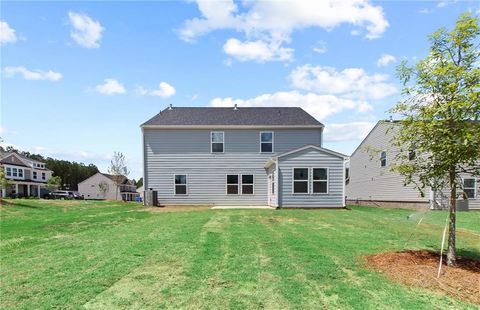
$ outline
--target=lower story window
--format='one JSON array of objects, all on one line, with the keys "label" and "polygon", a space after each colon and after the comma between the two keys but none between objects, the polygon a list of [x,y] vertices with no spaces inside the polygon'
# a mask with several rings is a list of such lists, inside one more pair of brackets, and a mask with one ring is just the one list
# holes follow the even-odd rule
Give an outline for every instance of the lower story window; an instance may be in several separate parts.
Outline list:
[{"label": "lower story window", "polygon": [[254,193],[254,176],[252,175],[242,175],[242,194],[247,195],[253,195]]},{"label": "lower story window", "polygon": [[239,176],[237,175],[227,175],[227,194],[231,194],[238,195],[239,191]]},{"label": "lower story window", "polygon": [[46,177],[45,173],[42,173],[42,180],[45,180],[46,178]]},{"label": "lower story window", "polygon": [[467,178],[463,179],[463,188],[464,194],[466,198],[476,198],[476,179],[472,178]]},{"label": "lower story window", "polygon": [[182,175],[178,174],[177,173],[174,177],[175,189],[175,195],[186,195],[187,193],[187,175],[183,174]]},{"label": "lower story window", "polygon": [[315,193],[328,193],[328,169],[326,168],[313,168],[312,171],[312,192]]},{"label": "lower story window", "polygon": [[309,175],[308,168],[294,168],[293,175],[293,193],[296,194],[307,194],[309,193],[308,186]]},{"label": "lower story window", "polygon": [[37,179],[37,173],[35,170],[33,173],[33,179]]}]

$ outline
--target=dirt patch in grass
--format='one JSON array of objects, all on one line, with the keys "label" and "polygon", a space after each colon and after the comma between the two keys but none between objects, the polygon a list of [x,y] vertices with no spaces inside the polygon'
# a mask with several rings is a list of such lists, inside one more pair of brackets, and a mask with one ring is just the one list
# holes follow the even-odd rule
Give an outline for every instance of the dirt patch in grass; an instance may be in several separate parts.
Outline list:
[{"label": "dirt patch in grass", "polygon": [[438,253],[427,251],[408,251],[402,252],[385,253],[367,256],[367,265],[385,274],[393,280],[409,286],[421,287],[444,293],[450,296],[478,304],[480,304],[480,260],[461,258],[457,258],[457,267],[452,267],[442,266],[442,273],[439,279],[437,277],[439,258]]},{"label": "dirt patch in grass", "polygon": [[204,210],[211,209],[212,206],[200,205],[168,205],[170,206],[154,207],[145,207],[144,210],[152,212],[176,212],[195,211],[202,211]]}]

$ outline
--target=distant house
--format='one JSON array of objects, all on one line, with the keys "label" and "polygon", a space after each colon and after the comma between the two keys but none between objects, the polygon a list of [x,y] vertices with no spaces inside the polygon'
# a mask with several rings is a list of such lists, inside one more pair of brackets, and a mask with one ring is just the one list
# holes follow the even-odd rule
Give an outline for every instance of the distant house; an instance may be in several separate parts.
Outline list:
[{"label": "distant house", "polygon": [[139,187],[136,190],[138,194],[138,196],[142,198],[142,201],[146,200],[145,199],[145,190],[143,185]]},{"label": "distant house", "polygon": [[83,195],[85,199],[98,199],[115,200],[134,201],[136,196],[138,196],[134,182],[123,176],[121,176],[122,182],[118,189],[115,184],[113,175],[102,173],[99,172],[83,181],[78,184],[78,190],[81,195]]},{"label": "distant house", "polygon": [[255,108],[249,107],[213,108],[201,107],[191,108],[171,106],[141,125],[143,136],[144,188],[158,191],[158,204],[165,205],[259,206],[283,207],[334,208],[344,207],[345,187],[345,166],[346,156],[323,147],[323,133],[324,125],[300,108]]},{"label": "distant house", "polygon": [[[414,150],[402,149],[392,145],[392,140],[399,129],[400,123],[392,121],[379,121],[353,153],[350,158],[349,180],[346,189],[348,202],[360,204],[405,207],[444,207],[448,206],[449,190],[441,189],[425,189],[425,197],[421,196],[418,190],[412,185],[404,185],[404,177],[390,169],[395,162],[395,158],[401,152],[413,158],[417,155]],[[480,208],[480,179],[467,174],[461,174],[462,187],[471,209]]]},{"label": "distant house", "polygon": [[14,152],[0,152],[0,168],[3,169],[9,184],[6,188],[2,189],[2,197],[6,197],[14,195],[20,197],[41,197],[42,191],[53,172],[47,168],[45,163],[27,158]]}]

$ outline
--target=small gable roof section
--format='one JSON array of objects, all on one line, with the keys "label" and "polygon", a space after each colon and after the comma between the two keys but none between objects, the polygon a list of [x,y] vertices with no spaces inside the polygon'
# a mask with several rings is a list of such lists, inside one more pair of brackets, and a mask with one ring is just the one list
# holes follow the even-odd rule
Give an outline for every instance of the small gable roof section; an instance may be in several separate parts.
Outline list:
[{"label": "small gable roof section", "polygon": [[2,159],[1,157],[0,163],[5,164],[19,166],[26,167],[30,167],[28,164],[22,157],[15,153],[8,153],[10,154],[5,154],[5,155]]},{"label": "small gable roof section", "polygon": [[278,155],[277,158],[281,158],[290,155],[298,153],[302,151],[309,150],[309,149],[313,150],[330,155],[344,159],[348,159],[348,156],[328,149],[316,146],[317,145],[307,145],[302,147],[283,153]]},{"label": "small gable roof section", "polygon": [[275,161],[281,161],[283,157],[284,158],[288,156],[290,156],[294,157],[298,154],[301,154],[303,151],[312,150],[319,153],[324,154],[331,156],[336,157],[340,159],[345,160],[349,158],[348,156],[328,149],[316,146],[317,145],[305,145],[305,146],[289,151],[285,152],[274,157],[267,161],[265,168],[267,168],[272,165]]},{"label": "small gable roof section", "polygon": [[302,109],[298,107],[240,107],[236,108],[204,107],[171,107],[162,111],[140,126],[145,128],[152,127],[209,127],[213,126],[232,127],[307,127],[314,127],[321,128],[325,126],[312,116]]}]

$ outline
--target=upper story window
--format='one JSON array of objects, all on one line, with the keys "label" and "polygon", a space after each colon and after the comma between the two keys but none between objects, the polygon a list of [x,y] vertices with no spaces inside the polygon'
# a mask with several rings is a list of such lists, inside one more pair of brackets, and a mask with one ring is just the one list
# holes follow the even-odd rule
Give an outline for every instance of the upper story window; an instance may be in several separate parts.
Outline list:
[{"label": "upper story window", "polygon": [[312,171],[312,192],[315,193],[328,193],[328,169],[326,168],[313,168]]},{"label": "upper story window", "polygon": [[14,177],[18,177],[18,172],[17,168],[12,168],[12,176]]},{"label": "upper story window", "polygon": [[463,181],[463,191],[466,198],[472,199],[476,197],[476,179],[472,178],[464,178]]},{"label": "upper story window", "polygon": [[187,193],[187,175],[181,174],[183,175],[177,174],[174,177],[175,195],[186,195]]},{"label": "upper story window", "polygon": [[309,174],[309,169],[307,168],[294,168],[293,171],[293,193],[296,194],[308,194],[309,192],[308,186]]},{"label": "upper story window", "polygon": [[262,153],[272,153],[273,151],[273,145],[274,133],[272,132],[261,132],[260,135],[260,148]]},{"label": "upper story window", "polygon": [[33,179],[37,179],[37,172],[35,171],[33,171]]},{"label": "upper story window", "polygon": [[12,176],[12,169],[10,167],[6,167],[6,176]]},{"label": "upper story window", "polygon": [[386,167],[387,163],[387,156],[386,151],[382,151],[380,157],[380,161],[381,167]]},{"label": "upper story window", "polygon": [[211,152],[214,153],[223,153],[224,151],[224,132],[211,132]]}]

